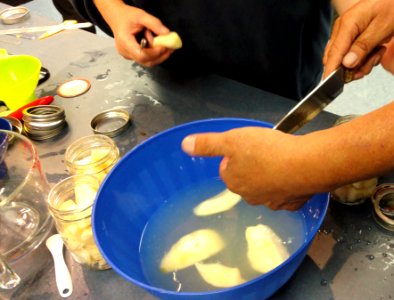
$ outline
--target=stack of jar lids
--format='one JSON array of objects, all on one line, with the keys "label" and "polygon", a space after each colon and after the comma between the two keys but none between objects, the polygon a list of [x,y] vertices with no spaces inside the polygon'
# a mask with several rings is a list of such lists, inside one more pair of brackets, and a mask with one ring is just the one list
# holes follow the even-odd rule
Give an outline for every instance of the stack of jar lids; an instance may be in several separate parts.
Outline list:
[{"label": "stack of jar lids", "polygon": [[57,106],[51,105],[44,105],[40,106],[36,106],[24,109],[23,114],[24,130],[27,136],[35,140],[44,140],[52,138],[60,134],[67,124],[65,118],[65,112],[63,108]]}]

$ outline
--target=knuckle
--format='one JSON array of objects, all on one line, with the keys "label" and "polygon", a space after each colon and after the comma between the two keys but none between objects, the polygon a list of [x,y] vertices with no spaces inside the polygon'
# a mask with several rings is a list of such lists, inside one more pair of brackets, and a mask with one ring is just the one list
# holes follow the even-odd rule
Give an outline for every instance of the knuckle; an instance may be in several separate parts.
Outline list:
[{"label": "knuckle", "polygon": [[369,53],[370,48],[368,42],[364,40],[356,40],[353,45],[363,52],[368,53]]}]

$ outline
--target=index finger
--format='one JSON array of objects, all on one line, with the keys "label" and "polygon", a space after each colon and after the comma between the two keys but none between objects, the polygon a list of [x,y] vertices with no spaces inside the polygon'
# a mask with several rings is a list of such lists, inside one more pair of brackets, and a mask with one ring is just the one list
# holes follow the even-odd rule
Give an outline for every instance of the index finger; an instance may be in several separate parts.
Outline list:
[{"label": "index finger", "polygon": [[144,26],[151,31],[157,35],[161,35],[169,33],[171,31],[165,26],[164,26],[162,22],[157,18],[153,16],[148,14],[145,14],[140,18],[139,23]]},{"label": "index finger", "polygon": [[359,34],[357,26],[353,24],[349,26],[347,22],[340,17],[335,23],[333,33],[328,46],[329,47],[325,54],[324,60],[325,66],[325,70],[323,75],[323,79],[330,74],[340,66],[344,57],[350,48],[353,41],[357,36]]}]

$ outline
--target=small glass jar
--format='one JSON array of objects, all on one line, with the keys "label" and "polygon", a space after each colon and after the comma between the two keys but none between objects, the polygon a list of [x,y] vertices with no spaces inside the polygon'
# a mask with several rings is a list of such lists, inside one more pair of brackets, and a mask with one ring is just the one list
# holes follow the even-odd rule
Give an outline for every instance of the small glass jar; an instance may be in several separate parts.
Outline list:
[{"label": "small glass jar", "polygon": [[113,140],[105,135],[96,134],[83,137],[75,141],[66,149],[65,156],[65,160],[68,171],[72,175],[84,174],[85,175],[94,175],[101,183],[110,170],[116,163],[119,159],[119,150]]},{"label": "small glass jar", "polygon": [[[373,178],[365,180],[356,182],[340,187],[335,190],[331,192],[331,198],[341,203],[348,205],[356,205],[360,204],[364,202],[371,197],[374,192],[375,188],[378,183],[378,178]],[[348,122],[354,119],[360,115],[351,114],[353,115],[346,115],[341,117],[337,119],[333,126],[337,126],[344,123]]]},{"label": "small glass jar", "polygon": [[91,221],[92,208],[100,183],[96,177],[89,175],[74,175],[59,182],[52,188],[48,196],[49,211],[54,219],[57,230],[62,237],[67,248],[70,252],[75,261],[92,269],[97,270],[102,270],[110,268],[110,267],[102,256],[97,247],[93,235]]}]

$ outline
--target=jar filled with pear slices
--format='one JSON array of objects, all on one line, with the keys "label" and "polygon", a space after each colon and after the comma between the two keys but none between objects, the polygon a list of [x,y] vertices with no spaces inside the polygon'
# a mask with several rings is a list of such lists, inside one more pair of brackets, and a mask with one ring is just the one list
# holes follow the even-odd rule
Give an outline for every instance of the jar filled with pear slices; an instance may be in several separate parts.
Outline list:
[{"label": "jar filled with pear slices", "polygon": [[74,175],[59,182],[52,188],[48,196],[49,211],[54,219],[57,230],[62,237],[67,248],[70,252],[74,260],[83,265],[95,270],[102,270],[110,268],[98,249],[93,236],[91,221],[92,208],[100,183],[96,177],[89,175]]},{"label": "jar filled with pear slices", "polygon": [[[344,186],[338,188],[331,192],[331,198],[336,201],[348,205],[356,205],[361,204],[371,197],[378,183],[378,177],[368,179],[348,184]],[[342,124],[346,123],[358,117],[360,115],[353,114],[347,115],[341,117],[336,120],[333,126],[338,126]]]},{"label": "jar filled with pear slices", "polygon": [[113,140],[105,135],[96,134],[83,137],[75,141],[66,149],[65,156],[65,160],[68,171],[72,175],[91,175],[96,177],[101,182],[102,182],[111,169],[120,158],[119,150]]}]

